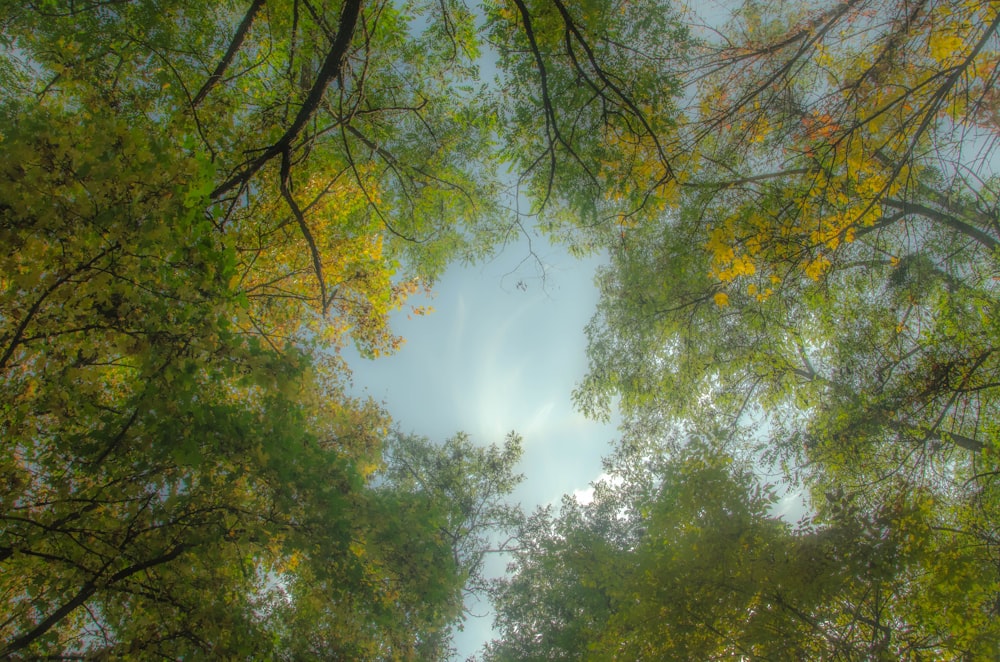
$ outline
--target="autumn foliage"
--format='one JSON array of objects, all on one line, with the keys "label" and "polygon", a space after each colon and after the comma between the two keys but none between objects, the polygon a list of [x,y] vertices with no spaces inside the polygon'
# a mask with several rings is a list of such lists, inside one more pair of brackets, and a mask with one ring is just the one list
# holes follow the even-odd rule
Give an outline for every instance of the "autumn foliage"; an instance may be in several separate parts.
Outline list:
[{"label": "autumn foliage", "polygon": [[[980,0],[749,0],[703,20],[686,4],[656,0],[340,1],[0,2],[0,658],[442,660],[470,592],[495,599],[499,638],[484,649],[485,659],[994,659],[1000,654],[998,428],[1000,400],[998,102],[1000,3]],[[536,231],[580,254],[604,253],[598,310],[588,328],[590,371],[574,393],[579,409],[600,419],[618,408],[624,422],[593,500],[524,514],[506,499],[518,481],[519,437],[483,448],[461,433],[438,444],[398,431],[382,406],[351,394],[346,346],[371,359],[400,349],[390,316],[432,285],[448,264],[481,259],[519,233]],[[782,488],[806,502],[798,524],[778,516]],[[510,573],[493,582],[483,574],[489,553],[508,553]],[[497,67],[495,80],[479,80],[482,63]]]}]

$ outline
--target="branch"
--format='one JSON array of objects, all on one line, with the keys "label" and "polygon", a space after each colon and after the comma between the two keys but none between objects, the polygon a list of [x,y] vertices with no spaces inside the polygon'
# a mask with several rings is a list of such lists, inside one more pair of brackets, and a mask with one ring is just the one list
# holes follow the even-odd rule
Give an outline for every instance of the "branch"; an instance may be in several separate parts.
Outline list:
[{"label": "branch", "polygon": [[315,81],[295,118],[280,139],[242,169],[216,188],[209,196],[213,199],[218,199],[231,190],[244,185],[269,161],[290,151],[293,143],[318,109],[326,89],[333,80],[340,78],[347,55],[358,21],[363,0],[347,0],[342,11],[337,34]]},{"label": "branch", "polygon": [[973,453],[979,453],[985,449],[984,442],[961,434],[950,432],[941,432],[934,430],[924,431],[917,427],[900,422],[891,420],[886,422],[887,427],[900,434],[919,434],[922,443],[931,442],[943,443],[949,441],[961,448]]},{"label": "branch", "polygon": [[[549,153],[549,179],[545,196],[542,202],[543,207],[550,198],[556,167],[556,157],[553,137],[557,141],[562,142],[549,92],[548,75],[542,55],[536,40],[530,16],[528,9],[522,0],[514,0],[524,23],[524,31],[529,43],[531,51],[536,63],[542,95],[542,103],[546,126],[546,137],[548,144],[547,152]],[[532,167],[538,163],[537,159]]]},{"label": "branch", "polygon": [[645,115],[625,92],[609,78],[607,74],[598,62],[594,52],[581,33],[561,0],[552,0],[561,16],[567,30],[572,33],[584,50],[588,60],[599,78],[607,88],[611,89],[620,100],[623,105],[637,118],[643,128],[653,141],[665,171],[664,182],[676,179],[658,135],[654,132]]},{"label": "branch", "polygon": [[884,198],[883,202],[886,206],[899,210],[905,214],[922,216],[928,219],[942,224],[975,240],[991,251],[995,251],[1000,244],[998,241],[982,230],[959,220],[953,216],[932,208],[916,203],[888,198]]},{"label": "branch", "polygon": [[323,274],[320,252],[302,213],[289,188],[290,172],[290,147],[282,155],[279,183],[282,196],[288,205],[295,218],[309,248],[315,273],[320,286],[321,308],[323,315],[327,314],[329,301],[327,297],[325,281]]},{"label": "branch", "polygon": [[33,304],[24,316],[11,338],[10,342],[0,359],[0,371],[4,368],[18,346],[22,341],[27,327],[37,314],[41,306],[53,292],[74,277],[88,270],[99,260],[112,251],[116,250],[121,247],[116,243],[100,252],[90,260],[64,275],[47,288]]},{"label": "branch", "polygon": [[234,59],[236,54],[242,46],[256,16],[265,3],[265,0],[254,0],[240,24],[226,52],[213,72],[206,81],[191,102],[192,109],[196,108],[216,84],[221,80],[223,75]]},{"label": "branch", "polygon": [[190,548],[190,545],[178,544],[170,550],[161,555],[133,565],[116,572],[99,586],[96,577],[85,583],[73,598],[64,604],[38,624],[30,631],[15,639],[4,649],[0,653],[0,657],[9,658],[12,653],[23,649],[42,636],[75,609],[83,604],[101,588],[107,587],[141,571],[172,561]]},{"label": "branch", "polygon": [[717,188],[721,189],[734,187],[791,176],[813,173],[814,169],[802,167],[791,169],[765,173],[752,176],[741,177],[728,180],[697,182],[692,182],[688,181],[681,183],[681,187],[694,188]]},{"label": "branch", "polygon": [[939,109],[947,96],[966,72],[975,59],[986,46],[1000,27],[1000,13],[993,20],[969,54],[960,65],[955,67],[942,86],[937,89],[932,96],[924,113],[924,117],[916,129],[902,157],[898,160],[891,174],[887,179],[880,196],[889,190],[890,185],[898,178],[906,163],[912,157],[921,137],[928,129],[933,121],[937,118]]},{"label": "branch", "polygon": [[700,141],[717,129],[771,86],[776,85],[778,81],[795,67],[796,63],[830,32],[847,12],[862,0],[846,0],[840,4],[823,13],[801,30],[776,43],[749,54],[739,56],[733,59],[732,63],[751,58],[774,54],[800,41],[804,40],[793,53],[774,70],[768,72],[764,80],[750,81],[756,87],[744,93],[720,116],[708,122],[702,132],[696,137],[696,141]]}]

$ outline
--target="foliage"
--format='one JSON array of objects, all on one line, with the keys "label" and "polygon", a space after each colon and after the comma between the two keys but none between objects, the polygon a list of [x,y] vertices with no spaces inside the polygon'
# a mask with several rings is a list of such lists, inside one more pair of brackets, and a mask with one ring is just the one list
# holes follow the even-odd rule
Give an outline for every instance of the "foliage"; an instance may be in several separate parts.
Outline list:
[{"label": "foliage", "polygon": [[[484,590],[483,556],[503,549],[495,540],[519,521],[519,510],[504,501],[522,477],[512,472],[520,456],[520,439],[512,433],[502,445],[478,446],[461,433],[438,445],[420,437],[395,432],[386,438],[384,463],[373,476],[372,487],[356,505],[368,526],[364,536],[352,538],[345,561],[343,549],[322,550],[322,562],[286,575],[288,602],[278,605],[271,616],[274,628],[283,633],[289,659],[445,659],[451,652],[450,627],[463,618],[463,597]],[[357,563],[363,571],[361,589],[345,582],[340,568]]]},{"label": "foliage", "polygon": [[404,489],[441,506],[443,510],[438,528],[449,546],[453,564],[468,574],[464,589],[468,593],[483,592],[486,587],[486,579],[482,573],[485,554],[506,552],[513,534],[523,519],[520,507],[501,500],[504,495],[509,495],[524,477],[513,472],[522,454],[520,437],[511,431],[501,448],[494,444],[486,447],[477,445],[464,433],[457,434],[438,447],[426,439],[409,435],[397,435],[385,446],[386,465],[380,476],[395,489]]},{"label": "foliage", "polygon": [[[825,648],[801,649],[797,657],[988,659],[996,656],[997,634],[989,625],[997,611],[997,361],[997,200],[995,91],[999,20],[996,3],[962,2],[743,2],[725,25],[690,51],[685,69],[677,72],[689,92],[676,115],[675,141],[684,148],[678,196],[659,217],[647,219],[607,243],[612,263],[598,276],[603,298],[588,330],[591,371],[575,393],[578,405],[593,416],[605,417],[616,400],[625,414],[624,442],[663,446],[684,458],[686,441],[670,437],[678,420],[699,430],[726,429],[729,449],[777,469],[806,489],[822,531],[884,531],[897,550],[880,562],[890,574],[876,586],[865,578],[857,595],[831,595],[801,612],[830,627]],[[736,619],[710,609],[691,620],[648,592],[639,592],[619,616],[618,627],[637,628],[636,642],[658,639],[642,623],[700,624],[716,649],[614,649],[588,639],[605,656],[691,658],[765,654],[753,633],[728,634]],[[884,649],[865,649],[852,638],[863,626],[841,614],[809,611],[830,599],[868,610],[869,642],[884,641]],[[670,591],[672,572],[710,573],[661,555],[648,591]],[[770,636],[797,647],[800,636],[775,624]],[[627,648],[630,630],[617,629],[608,641]],[[728,638],[747,647],[743,652],[717,643]],[[667,595],[689,606],[702,597]],[[730,595],[721,604],[735,600],[744,615],[752,608]],[[662,603],[667,610],[652,618],[649,610]],[[731,562],[717,557],[716,571]]]},{"label": "foliage", "polygon": [[[988,659],[996,652],[998,630],[982,597],[996,581],[995,572],[981,576],[950,538],[933,533],[928,496],[921,492],[861,519],[835,507],[794,527],[771,513],[777,499],[771,486],[761,484],[750,467],[734,460],[719,437],[688,437],[683,455],[664,454],[662,444],[621,446],[606,467],[612,477],[596,486],[594,502],[584,505],[566,497],[557,516],[546,509],[535,514],[512,564],[512,575],[497,587],[499,638],[485,649],[485,660],[672,659],[813,659],[817,660]],[[972,593],[948,594],[958,584]]]},{"label": "foliage", "polygon": [[600,250],[604,241],[662,211],[667,201],[673,199],[677,185],[673,98],[678,94],[677,63],[682,61],[688,38],[674,6],[659,0],[565,3],[561,0],[512,0],[487,4],[489,41],[498,49],[502,77],[496,100],[498,120],[505,133],[504,154],[517,176],[518,190],[529,196],[532,214],[538,215],[540,227],[580,252]]},{"label": "foliage", "polygon": [[[480,15],[463,0],[226,1],[103,0],[0,4],[0,550],[4,657],[433,659],[449,654],[449,626],[461,619],[463,592],[484,589],[483,554],[507,550],[518,532],[512,577],[496,585],[503,639],[489,648],[490,659],[798,657],[814,659],[987,659],[997,653],[998,343],[997,3],[960,0],[744,1],[714,33],[688,23],[688,11],[659,0],[487,2]],[[388,317],[453,261],[477,259],[524,228],[505,203],[504,170],[543,230],[579,251],[608,251],[599,312],[589,327],[591,371],[575,396],[586,413],[605,416],[617,399],[625,412],[622,443],[591,505],[571,501],[528,518],[503,500],[517,482],[518,439],[483,449],[461,434],[440,445],[395,432],[381,407],[349,396],[345,343],[372,358],[398,348]],[[811,495],[815,519],[793,528],[768,513],[774,497],[750,470],[758,459],[782,469]],[[476,71],[484,39],[498,51],[498,78],[484,87]]]},{"label": "foliage", "polygon": [[[911,2],[785,4],[745,3],[719,35],[690,58],[697,83],[680,132],[697,156],[677,205],[660,218],[632,229],[599,279],[603,298],[589,328],[591,371],[576,393],[578,404],[594,415],[605,415],[612,397],[621,397],[628,436],[658,438],[677,420],[727,426],[769,466],[783,467],[789,480],[802,480],[818,509],[829,492],[843,495],[860,517],[873,518],[919,494],[941,550],[948,535],[963,551],[961,576],[978,575],[983,596],[971,600],[988,614],[996,610],[997,406],[997,229],[996,125],[992,118],[998,20],[996,3]],[[947,581],[949,570],[927,568],[931,581]]]},{"label": "foliage", "polygon": [[[0,179],[0,431],[0,596],[0,657],[18,659],[57,656],[208,659],[429,659],[447,654],[449,628],[460,615],[463,586],[476,584],[484,521],[470,520],[444,536],[442,520],[457,524],[451,491],[422,494],[407,484],[375,479],[391,424],[380,406],[348,396],[348,373],[338,350],[349,341],[370,357],[393,350],[400,342],[388,327],[389,313],[438,274],[446,262],[487,253],[500,220],[489,154],[491,123],[470,92],[456,93],[453,83],[471,69],[470,15],[455,3],[436,14],[429,7],[353,2],[318,9],[307,2],[230,4],[142,0],[134,2],[2,4]],[[468,478],[462,495],[489,510],[512,487],[516,446],[511,444],[499,463],[452,466],[448,457],[434,470]],[[432,39],[445,23],[454,49]],[[420,16],[428,16],[426,35],[410,30]]]}]

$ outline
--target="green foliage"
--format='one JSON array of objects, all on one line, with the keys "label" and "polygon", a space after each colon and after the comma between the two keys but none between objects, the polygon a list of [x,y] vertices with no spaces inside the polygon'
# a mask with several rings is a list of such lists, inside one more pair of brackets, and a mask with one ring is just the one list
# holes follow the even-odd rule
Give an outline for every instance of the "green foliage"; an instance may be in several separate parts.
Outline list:
[{"label": "green foliage", "polygon": [[[496,587],[500,637],[485,649],[485,660],[726,659],[989,659],[996,650],[999,632],[988,611],[997,579],[951,541],[935,533],[930,498],[923,492],[864,516],[837,508],[792,526],[770,513],[776,502],[774,490],[726,453],[723,438],[687,437],[683,454],[664,454],[660,442],[621,448],[606,466],[612,477],[596,486],[594,502],[582,505],[567,496],[558,514],[543,510],[531,517],[512,565],[512,575]],[[843,495],[830,493],[830,504],[841,503]]]},{"label": "green foliage", "polygon": [[[684,12],[661,1],[503,0],[476,10],[461,0],[209,3],[137,0],[130,2],[0,2],[0,601],[0,656],[121,658],[432,659],[446,656],[465,593],[485,590],[484,555],[516,549],[511,577],[495,586],[504,638],[488,649],[490,659],[713,659],[739,656],[814,659],[989,659],[997,655],[998,385],[996,105],[998,5],[974,1],[744,3],[714,35],[694,40]],[[439,445],[394,432],[382,408],[347,396],[346,342],[371,358],[398,348],[388,317],[454,261],[480,258],[523,228],[504,203],[506,169],[544,231],[580,252],[607,250],[598,314],[589,327],[591,371],[575,395],[584,412],[605,417],[616,400],[625,412],[622,443],[591,505],[569,500],[527,518],[504,500],[518,481],[519,439],[483,449],[461,434]],[[770,514],[773,496],[739,457],[762,458],[808,490],[816,517],[793,528]],[[477,81],[482,40],[497,48],[499,76],[491,88]]]},{"label": "green foliage", "polygon": [[[444,456],[434,468],[455,486],[426,494],[406,483],[373,476],[382,463],[391,423],[382,408],[346,394],[348,372],[337,351],[348,340],[373,357],[396,347],[387,316],[453,260],[487,253],[499,218],[489,150],[492,123],[471,94],[453,95],[453,81],[471,72],[470,15],[455,4],[411,8],[352,2],[317,10],[306,2],[229,4],[142,1],[125,3],[2,3],[0,133],[0,510],[0,656],[16,660],[62,655],[120,659],[433,659],[448,654],[449,628],[461,617],[463,589],[480,587],[481,545],[496,519],[455,515],[455,498],[477,504],[491,517],[515,482],[516,442],[495,453],[462,442],[477,463]],[[429,47],[410,24],[429,14],[428,33],[448,28],[455,48]],[[407,445],[393,440],[394,458]]]},{"label": "green foliage", "polygon": [[482,571],[486,553],[505,552],[510,538],[523,519],[520,507],[506,502],[503,497],[510,494],[524,476],[514,472],[522,453],[520,436],[512,432],[507,436],[502,447],[495,444],[485,447],[477,445],[465,434],[458,434],[437,446],[425,438],[398,434],[389,440],[385,453],[385,466],[380,475],[390,491],[401,491],[441,505],[445,509],[438,514],[437,527],[447,543],[454,564],[467,574],[465,590],[469,592],[484,591],[486,586]]},{"label": "green foliage", "polygon": [[518,189],[529,196],[542,228],[581,252],[594,251],[620,231],[660,212],[677,191],[672,150],[675,146],[673,97],[679,92],[676,72],[683,61],[688,38],[673,5],[658,0],[566,3],[561,0],[513,0],[487,4],[489,41],[499,50],[502,77],[496,101],[498,118],[506,140],[503,151],[518,178]]},{"label": "green foliage", "polygon": [[[612,259],[597,279],[603,296],[588,330],[590,370],[574,397],[586,414],[606,418],[617,403],[624,413],[623,445],[672,456],[658,479],[663,489],[651,502],[647,478],[619,455],[620,497],[583,507],[568,500],[557,517],[540,513],[499,599],[502,639],[489,650],[494,659],[700,659],[770,657],[793,659],[991,659],[997,655],[997,426],[997,211],[995,82],[1000,18],[993,2],[864,2],[742,3],[716,34],[690,44],[680,81],[689,94],[661,116],[660,135],[677,174],[675,197],[665,196],[666,209],[597,239]],[[765,515],[752,482],[714,455],[734,452],[776,469],[810,496],[816,519],[796,531]],[[702,432],[723,428],[726,443],[709,451],[674,432],[679,423]],[[592,536],[609,511],[628,520]],[[603,556],[609,541],[629,540]],[[567,594],[566,611],[551,603]],[[525,46],[516,58],[536,55]]]}]

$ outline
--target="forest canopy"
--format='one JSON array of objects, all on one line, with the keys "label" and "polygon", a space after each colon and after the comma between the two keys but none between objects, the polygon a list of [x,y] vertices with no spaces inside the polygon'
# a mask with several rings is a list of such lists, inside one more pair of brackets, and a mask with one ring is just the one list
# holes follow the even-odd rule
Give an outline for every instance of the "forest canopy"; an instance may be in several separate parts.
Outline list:
[{"label": "forest canopy", "polygon": [[[13,659],[445,659],[470,591],[494,599],[498,638],[482,651],[486,659],[991,659],[1000,654],[998,254],[1000,2],[964,0],[746,0],[706,22],[681,2],[634,0],[369,1],[6,0],[0,7],[0,655]],[[605,253],[598,310],[587,329],[590,370],[573,395],[581,411],[601,419],[617,407],[624,422],[593,500],[525,514],[508,497],[519,480],[520,437],[482,446],[461,433],[436,443],[399,430],[383,406],[350,393],[346,345],[372,359],[400,348],[389,317],[432,284],[449,264],[483,259],[522,233],[535,230],[579,254]],[[773,514],[777,495],[764,470],[809,500],[809,516],[793,524]],[[485,554],[509,553],[510,573],[494,582],[484,575]],[[496,78],[480,79],[482,63],[496,63]]]}]

